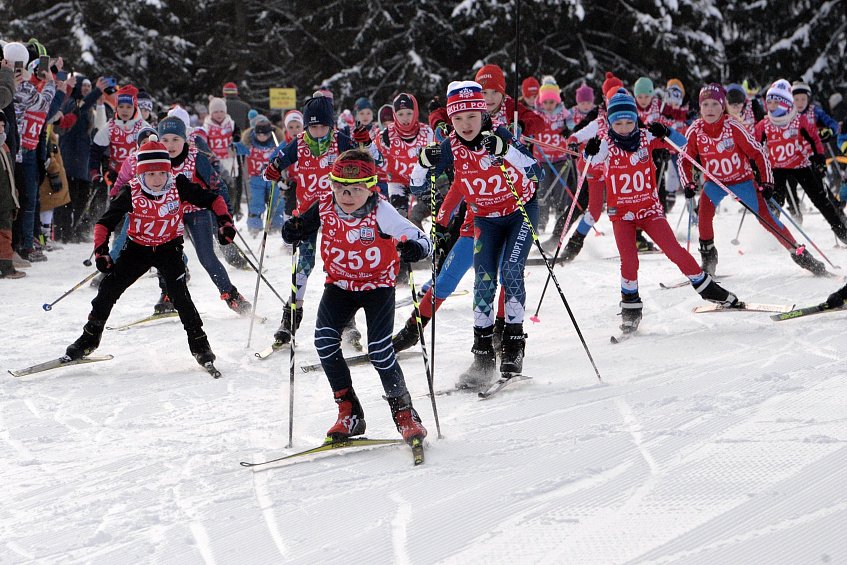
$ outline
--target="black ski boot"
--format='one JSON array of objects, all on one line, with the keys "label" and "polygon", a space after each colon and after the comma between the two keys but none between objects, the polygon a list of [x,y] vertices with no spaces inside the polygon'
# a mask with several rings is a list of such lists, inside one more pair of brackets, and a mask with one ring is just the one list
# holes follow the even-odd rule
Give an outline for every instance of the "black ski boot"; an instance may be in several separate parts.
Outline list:
[{"label": "black ski boot", "polygon": [[495,353],[492,344],[493,330],[493,326],[483,327],[485,328],[474,327],[474,344],[471,351],[474,355],[474,361],[469,369],[461,375],[456,388],[463,389],[477,389],[488,385],[495,370]]},{"label": "black ski boot", "polygon": [[73,360],[78,360],[92,353],[99,346],[104,328],[105,324],[105,320],[97,320],[89,316],[89,319],[83,328],[83,333],[76,341],[67,347],[66,352],[66,356]]},{"label": "black ski boot", "polygon": [[[291,340],[291,308],[289,303],[285,303],[281,324],[274,336],[275,341],[280,344],[288,344]],[[302,306],[297,306],[295,316],[294,330],[299,329],[303,316],[303,310]]]},{"label": "black ski boot", "polygon": [[503,335],[500,369],[500,373],[511,373],[516,374],[521,372],[524,355],[526,335],[523,330],[523,323],[516,324],[505,324]]},{"label": "black ski boot", "polygon": [[202,366],[209,362],[213,362],[217,359],[212,351],[206,335],[199,327],[198,330],[188,331],[188,342],[190,351],[198,363]]},{"label": "black ski boot", "polygon": [[814,274],[816,276],[824,276],[828,275],[825,265],[821,262],[817,260],[804,248],[802,254],[798,255],[792,251],[791,256],[792,260],[798,265]]},{"label": "black ski boot", "polygon": [[354,347],[358,351],[362,351],[363,347],[361,343],[361,333],[356,326],[355,318],[354,316],[343,330],[342,335],[344,341]]},{"label": "black ski boot", "polygon": [[496,355],[497,354],[501,353],[502,347],[505,323],[505,318],[496,317],[494,323],[493,330],[492,345]]},{"label": "black ski boot", "polygon": [[622,293],[622,299],[620,303],[622,320],[619,326],[623,333],[633,333],[638,329],[642,316],[643,304],[638,293],[632,294],[628,294]]},{"label": "black ski boot", "polygon": [[711,276],[707,274],[704,279],[698,284],[691,284],[703,299],[719,304],[724,307],[731,308],[736,307],[740,307],[742,304],[734,294],[723,288],[713,280]]},{"label": "black ski boot", "polygon": [[398,431],[402,434],[404,441],[409,443],[416,439],[421,440],[426,437],[427,431],[423,425],[420,417],[412,405],[410,394],[407,392],[400,396],[386,399],[389,403],[393,418]]},{"label": "black ski boot", "polygon": [[636,240],[637,252],[646,252],[655,250],[655,244],[644,237],[642,229],[636,229]]},{"label": "black ski boot", "polygon": [[[403,328],[392,338],[395,353],[398,353],[407,349],[408,349],[417,343],[419,339],[419,334],[417,322],[412,316],[407,321]],[[422,317],[421,319],[424,324],[430,319]]]},{"label": "black ski boot", "polygon": [[706,274],[713,276],[715,276],[716,268],[718,261],[718,253],[713,239],[706,240],[700,239],[699,242],[699,250],[702,262],[701,267]]},{"label": "black ski boot", "polygon": [[336,423],[328,430],[327,435],[333,442],[344,441],[350,437],[364,434],[366,430],[366,424],[362,407],[359,400],[356,395],[354,389],[351,387],[334,392],[335,401],[338,406],[338,415]]},{"label": "black ski boot", "polygon": [[225,301],[228,307],[235,312],[242,316],[249,316],[252,311],[252,306],[238,291],[234,285],[230,291],[221,295],[221,299]]},{"label": "black ski boot", "polygon": [[579,254],[583,246],[585,238],[585,235],[578,232],[574,232],[565,247],[562,256],[562,260],[565,262],[570,262]]},{"label": "black ski boot", "polygon": [[154,314],[163,314],[168,313],[175,312],[175,308],[173,304],[167,294],[166,290],[162,289],[160,297],[158,301],[154,306]]}]

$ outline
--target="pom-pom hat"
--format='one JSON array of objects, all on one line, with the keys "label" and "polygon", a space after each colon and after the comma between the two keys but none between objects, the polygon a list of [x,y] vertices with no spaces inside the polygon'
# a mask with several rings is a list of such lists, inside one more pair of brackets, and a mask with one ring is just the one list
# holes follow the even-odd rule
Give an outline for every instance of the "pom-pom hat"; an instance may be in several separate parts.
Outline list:
[{"label": "pom-pom hat", "polygon": [[557,104],[561,102],[561,97],[558,85],[554,84],[545,84],[540,87],[537,101],[539,105],[545,101],[552,100],[557,103]]},{"label": "pom-pom hat", "polygon": [[[603,83],[602,88],[602,92],[605,98],[608,99],[617,92],[617,88],[623,87],[623,82],[619,78],[614,76],[610,71],[605,74],[606,78]],[[610,89],[612,92],[610,93]]]},{"label": "pom-pom hat", "polygon": [[231,95],[238,95],[238,89],[236,84],[232,82],[227,82],[223,87],[222,92],[224,96]]},{"label": "pom-pom hat", "polygon": [[593,89],[584,83],[576,90],[576,99],[577,103],[590,102],[594,102],[595,93]]},{"label": "pom-pom hat", "polygon": [[171,172],[171,163],[168,151],[164,145],[157,141],[148,141],[139,148],[137,155],[136,174],[142,174],[152,172],[162,171]]},{"label": "pom-pom hat", "polygon": [[484,98],[482,94],[482,85],[474,81],[455,81],[448,84],[447,97],[447,113],[449,117],[459,113],[468,112],[487,112],[487,106]]},{"label": "pom-pom hat", "polygon": [[784,79],[778,79],[768,90],[766,96],[766,101],[777,101],[777,109],[769,113],[776,117],[780,117],[785,115],[791,111],[793,107],[793,96],[790,83]]}]

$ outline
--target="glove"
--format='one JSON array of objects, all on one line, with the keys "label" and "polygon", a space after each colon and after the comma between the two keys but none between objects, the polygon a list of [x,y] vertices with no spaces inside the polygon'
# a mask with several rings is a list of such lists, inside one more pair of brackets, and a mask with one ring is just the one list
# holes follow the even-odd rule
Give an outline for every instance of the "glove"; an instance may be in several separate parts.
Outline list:
[{"label": "glove", "polygon": [[423,246],[416,242],[407,239],[407,240],[399,242],[396,247],[402,261],[409,263],[414,263],[426,257],[426,254]]},{"label": "glove", "polygon": [[303,222],[299,215],[295,215],[284,223],[282,229],[282,237],[285,242],[289,244],[293,244],[301,242],[303,239]]},{"label": "glove", "polygon": [[826,144],[833,140],[833,130],[830,128],[822,128],[819,133],[822,143]]},{"label": "glove", "polygon": [[820,307],[824,309],[836,309],[842,307],[844,304],[844,298],[841,294],[841,289],[829,295],[825,303],[821,304]]},{"label": "glove", "polygon": [[106,180],[109,185],[113,185],[117,179],[118,175],[118,174],[115,170],[109,169],[106,174],[105,177]]},{"label": "glove", "polygon": [[419,162],[422,167],[429,169],[435,168],[441,158],[442,153],[440,144],[432,143],[422,149],[419,155]]},{"label": "glove", "polygon": [[575,153],[579,153],[579,143],[575,142],[572,142],[568,144],[568,149],[573,152]]},{"label": "glove", "polygon": [[587,141],[585,147],[584,152],[586,156],[592,157],[598,154],[600,149],[601,143],[600,139],[596,136]]},{"label": "glove", "polygon": [[428,104],[428,109],[430,113],[431,113],[440,108],[445,107],[442,101],[438,95],[437,95],[432,98]]},{"label": "glove", "polygon": [[91,182],[94,183],[102,182],[103,181],[103,177],[97,169],[91,171]]},{"label": "glove", "polygon": [[689,182],[684,188],[684,195],[687,200],[695,197],[696,193],[696,186],[693,182]]},{"label": "glove", "polygon": [[663,139],[671,134],[671,130],[665,125],[659,122],[653,122],[648,126],[648,130],[655,138],[659,139]]},{"label": "glove", "polygon": [[95,249],[95,262],[97,270],[103,273],[107,273],[111,271],[114,265],[114,263],[109,253],[109,248],[107,244],[102,244]]},{"label": "glove", "polygon": [[562,129],[560,133],[563,138],[566,139],[572,134],[571,130],[565,125],[563,129]]},{"label": "glove", "polygon": [[434,131],[435,135],[435,139],[440,142],[447,138],[451,130],[450,126],[445,122],[441,121],[436,124]]},{"label": "glove", "polygon": [[441,225],[441,224],[435,223],[435,240],[434,242],[436,249],[446,249],[449,243],[451,235],[447,227]]},{"label": "glove", "polygon": [[773,196],[774,192],[774,185],[771,183],[761,183],[758,189],[762,196],[766,202],[770,201]]},{"label": "glove", "polygon": [[233,242],[236,232],[232,222],[232,217],[228,215],[217,217],[218,227],[218,240],[221,245],[227,245]]},{"label": "glove", "polygon": [[264,176],[265,180],[273,182],[277,181],[281,177],[282,167],[278,157],[275,157],[267,166],[264,172]]},{"label": "glove", "polygon": [[496,158],[502,158],[508,151],[508,145],[501,137],[496,134],[490,134],[485,136],[481,144],[490,155]]},{"label": "glove", "polygon": [[660,148],[653,151],[653,158],[654,162],[666,162],[670,161],[671,157],[670,151],[664,148]]},{"label": "glove", "polygon": [[370,134],[366,126],[360,125],[353,130],[352,137],[353,141],[361,145],[366,146],[370,144],[371,142]]},{"label": "glove", "polygon": [[819,174],[823,176],[826,171],[826,157],[822,154],[815,154],[810,157],[811,162]]},{"label": "glove", "polygon": [[393,194],[389,196],[389,203],[396,209],[399,214],[405,218],[408,217],[409,199],[408,195],[404,194]]}]

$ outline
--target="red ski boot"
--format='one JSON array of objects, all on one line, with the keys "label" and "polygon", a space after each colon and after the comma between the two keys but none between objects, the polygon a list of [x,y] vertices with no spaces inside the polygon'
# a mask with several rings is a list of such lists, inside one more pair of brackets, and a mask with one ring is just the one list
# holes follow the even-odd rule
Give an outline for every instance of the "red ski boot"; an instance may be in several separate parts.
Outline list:
[{"label": "red ski boot", "polygon": [[366,424],[362,407],[352,387],[334,392],[335,401],[338,406],[338,417],[336,423],[328,431],[326,436],[334,442],[347,440],[350,437],[364,434],[366,429]]}]

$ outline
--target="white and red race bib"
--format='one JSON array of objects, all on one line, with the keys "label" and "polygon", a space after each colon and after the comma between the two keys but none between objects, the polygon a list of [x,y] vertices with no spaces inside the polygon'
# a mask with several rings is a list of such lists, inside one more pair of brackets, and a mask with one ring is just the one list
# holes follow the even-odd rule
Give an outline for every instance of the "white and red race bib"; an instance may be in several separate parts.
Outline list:
[{"label": "white and red race bib", "polygon": [[144,193],[138,180],[134,178],[130,183],[130,189],[133,209],[128,215],[128,221],[127,236],[136,243],[148,246],[158,246],[183,235],[183,215],[178,191],[174,182],[164,196],[157,200],[153,200]]}]

